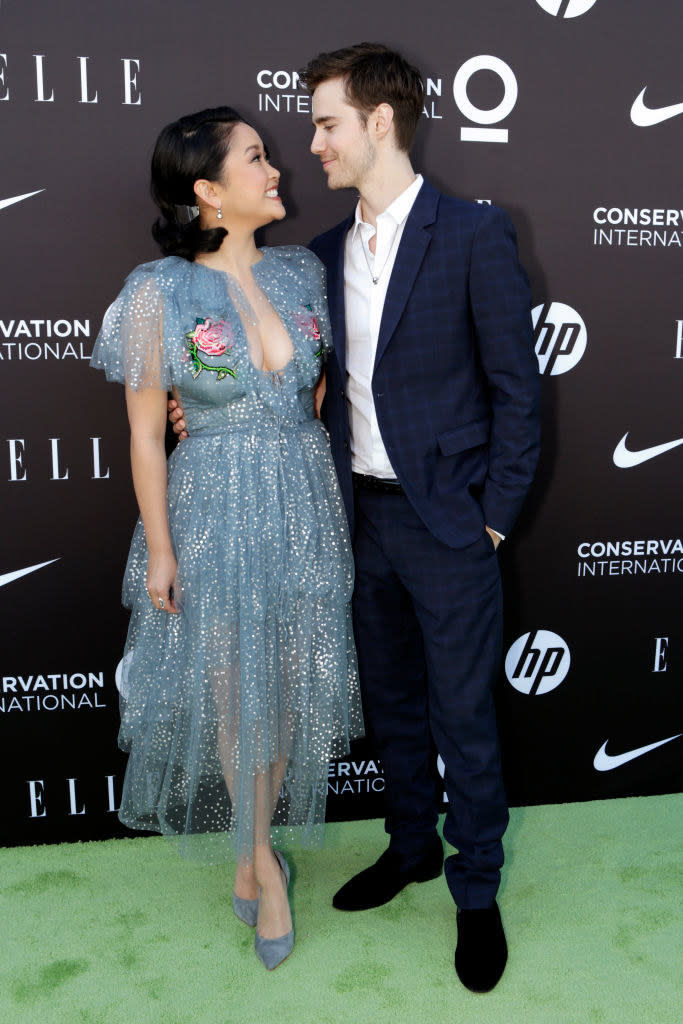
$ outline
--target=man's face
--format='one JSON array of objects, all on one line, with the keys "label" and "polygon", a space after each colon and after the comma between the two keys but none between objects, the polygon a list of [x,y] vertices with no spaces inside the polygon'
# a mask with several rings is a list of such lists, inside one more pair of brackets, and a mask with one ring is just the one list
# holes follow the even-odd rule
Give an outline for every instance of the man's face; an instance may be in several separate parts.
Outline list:
[{"label": "man's face", "polygon": [[361,188],[376,159],[376,151],[358,111],[348,103],[342,77],[322,82],[315,90],[312,101],[312,114],[315,131],[311,147],[312,153],[320,158],[330,189]]}]

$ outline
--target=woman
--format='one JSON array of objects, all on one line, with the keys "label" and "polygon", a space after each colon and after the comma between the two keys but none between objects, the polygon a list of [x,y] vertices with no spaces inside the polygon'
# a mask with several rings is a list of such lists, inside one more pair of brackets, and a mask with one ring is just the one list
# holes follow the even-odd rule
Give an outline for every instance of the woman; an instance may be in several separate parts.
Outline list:
[{"label": "woman", "polygon": [[[126,385],[133,480],[140,511],[124,578],[124,602],[132,611],[126,650],[120,745],[130,752],[120,813],[124,824],[177,837],[184,855],[213,862],[226,857],[230,838],[238,856],[232,906],[242,921],[257,926],[254,948],[270,970],[292,952],[293,934],[287,891],[290,868],[271,844],[272,832],[309,837],[323,829],[328,759],[345,752],[362,725],[349,606],[353,569],[345,517],[324,428],[314,414],[314,393],[330,343],[322,264],[300,246],[256,249],[254,230],[286,215],[278,190],[279,177],[257,133],[232,108],[220,107],[185,117],[162,130],[152,159],[152,194],[162,214],[152,230],[167,258],[136,267],[106,315],[91,363]],[[165,461],[164,444],[168,389],[183,405],[191,436]],[[184,224],[188,208],[197,206],[199,214]]]}]

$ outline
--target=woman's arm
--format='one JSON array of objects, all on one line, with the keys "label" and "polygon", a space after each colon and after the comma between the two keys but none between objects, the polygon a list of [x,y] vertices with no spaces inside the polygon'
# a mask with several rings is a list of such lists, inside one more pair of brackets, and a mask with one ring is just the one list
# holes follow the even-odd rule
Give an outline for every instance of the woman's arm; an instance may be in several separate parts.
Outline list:
[{"label": "woman's arm", "polygon": [[131,433],[131,465],[134,488],[145,531],[148,550],[147,591],[155,606],[171,613],[179,612],[171,593],[178,565],[171,544],[166,508],[167,470],[164,440],[165,434],[167,397],[165,391],[152,388],[136,391],[126,386],[126,401]]},{"label": "woman's arm", "polygon": [[326,372],[324,367],[314,391],[314,410],[316,418],[320,418],[322,405],[326,392]]}]

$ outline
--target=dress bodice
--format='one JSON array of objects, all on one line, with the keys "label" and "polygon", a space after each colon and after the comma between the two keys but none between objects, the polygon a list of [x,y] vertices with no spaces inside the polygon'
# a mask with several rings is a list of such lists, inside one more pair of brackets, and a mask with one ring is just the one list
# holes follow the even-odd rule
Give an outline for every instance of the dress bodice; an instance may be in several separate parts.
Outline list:
[{"label": "dress bodice", "polygon": [[331,343],[325,292],[324,268],[314,255],[300,245],[261,249],[261,259],[251,268],[256,285],[278,315],[292,343],[292,356],[280,372],[264,372],[254,364],[238,302],[239,284],[226,273],[175,256],[140,265],[128,277],[123,290],[107,312],[92,356],[92,365],[106,370],[108,378],[125,382],[135,389],[153,387],[178,390],[191,436],[248,426],[298,423],[313,418],[313,391]]}]

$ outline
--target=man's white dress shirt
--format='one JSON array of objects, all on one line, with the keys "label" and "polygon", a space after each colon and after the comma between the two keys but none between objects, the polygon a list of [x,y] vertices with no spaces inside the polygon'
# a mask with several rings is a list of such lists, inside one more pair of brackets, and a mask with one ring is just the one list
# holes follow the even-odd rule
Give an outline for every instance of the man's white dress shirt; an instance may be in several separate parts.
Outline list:
[{"label": "man's white dress shirt", "polygon": [[[376,229],[363,220],[360,199],[356,208],[355,221],[346,237],[344,269],[345,294],[347,390],[350,426],[352,471],[394,481],[396,476],[382,442],[376,415],[371,384],[382,314],[388,286],[405,224],[423,182],[422,175],[417,175],[414,181],[378,216]],[[369,241],[376,234],[375,254],[370,251]],[[377,277],[377,284],[373,284],[373,277]]]}]

